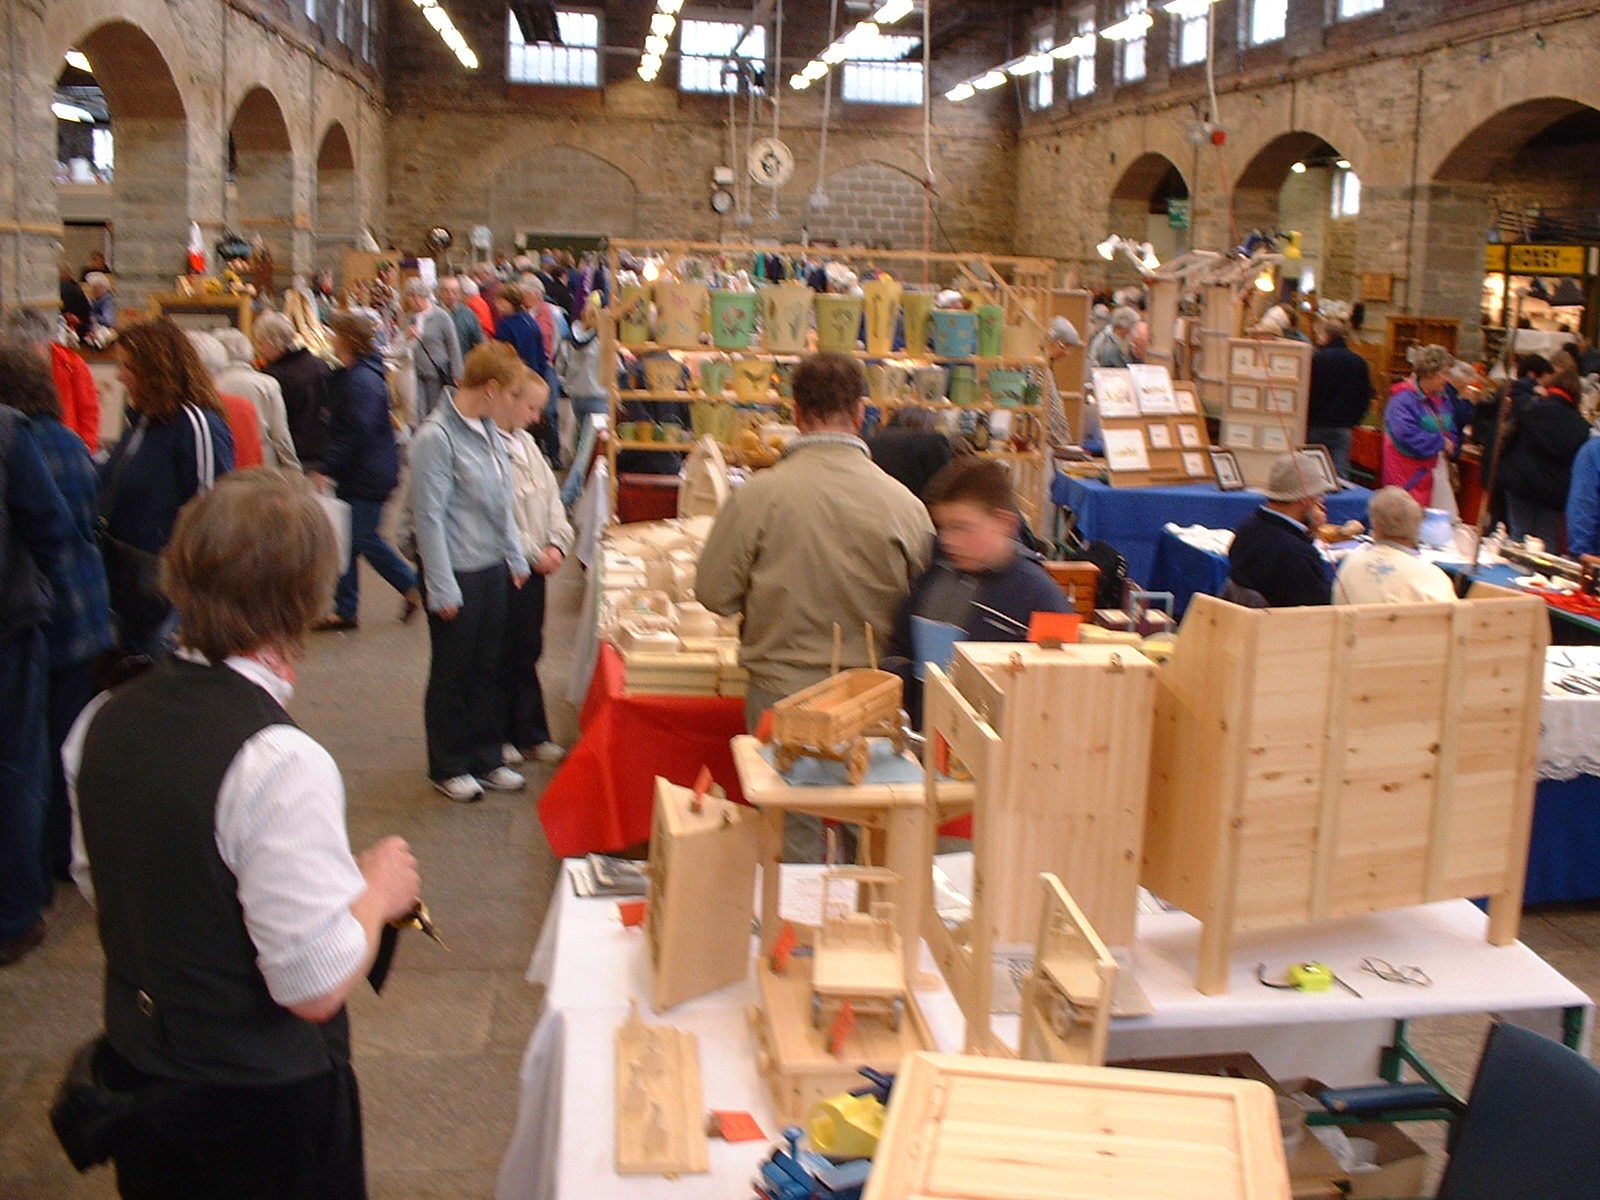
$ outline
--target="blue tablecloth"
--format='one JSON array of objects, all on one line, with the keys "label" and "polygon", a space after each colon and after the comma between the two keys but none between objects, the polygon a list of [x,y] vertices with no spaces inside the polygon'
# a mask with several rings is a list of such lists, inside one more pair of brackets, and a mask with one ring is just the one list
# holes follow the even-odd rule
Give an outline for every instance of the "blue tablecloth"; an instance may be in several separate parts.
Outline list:
[{"label": "blue tablecloth", "polygon": [[[1527,569],[1504,563],[1478,565],[1471,573],[1473,580],[1516,590],[1515,579],[1529,573]],[[1553,619],[1588,634],[1600,634],[1600,621],[1550,605],[1549,610]],[[1468,573],[1468,568],[1464,565],[1441,563],[1440,567],[1453,577]]]},{"label": "blue tablecloth", "polygon": [[1585,775],[1566,781],[1545,780],[1538,783],[1525,893],[1525,904],[1600,898],[1600,777]]},{"label": "blue tablecloth", "polygon": [[1172,593],[1174,600],[1174,615],[1181,618],[1194,594],[1220,595],[1228,577],[1228,558],[1224,555],[1191,545],[1170,530],[1163,530],[1159,539],[1153,565],[1147,584],[1149,590]]},{"label": "blue tablecloth", "polygon": [[[1109,542],[1127,559],[1131,578],[1149,585],[1153,579],[1158,543],[1165,523],[1235,530],[1266,498],[1256,491],[1222,492],[1214,483],[1138,488],[1115,488],[1095,480],[1080,479],[1058,474],[1052,484],[1052,498],[1056,504],[1071,508],[1078,516],[1078,530],[1085,538]],[[1326,497],[1329,522],[1340,523],[1353,519],[1365,520],[1370,490],[1352,487]]]}]

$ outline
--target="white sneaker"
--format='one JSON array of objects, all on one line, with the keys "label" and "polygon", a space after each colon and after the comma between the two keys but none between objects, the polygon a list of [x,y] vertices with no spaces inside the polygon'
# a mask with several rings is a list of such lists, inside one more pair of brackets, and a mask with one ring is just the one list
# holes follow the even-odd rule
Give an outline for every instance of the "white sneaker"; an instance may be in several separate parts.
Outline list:
[{"label": "white sneaker", "polygon": [[462,775],[434,782],[435,788],[451,800],[460,803],[469,803],[481,800],[484,788],[472,775]]},{"label": "white sneaker", "polygon": [[525,760],[523,754],[514,744],[508,743],[502,745],[502,761],[504,766],[513,767],[521,765]]},{"label": "white sneaker", "polygon": [[536,761],[546,764],[555,764],[561,762],[568,753],[568,748],[551,741],[545,741],[531,752]]},{"label": "white sneaker", "polygon": [[523,790],[527,782],[523,775],[504,765],[475,780],[485,789],[500,792],[514,792]]}]

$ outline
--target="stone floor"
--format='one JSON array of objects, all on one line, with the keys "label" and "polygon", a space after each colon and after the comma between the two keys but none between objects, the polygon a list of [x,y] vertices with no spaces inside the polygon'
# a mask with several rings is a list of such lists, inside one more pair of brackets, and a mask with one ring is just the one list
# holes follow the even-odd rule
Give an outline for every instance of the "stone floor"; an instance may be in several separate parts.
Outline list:
[{"label": "stone floor", "polygon": [[[426,783],[420,714],[428,648],[424,625],[399,626],[392,593],[368,573],[364,581],[363,628],[357,633],[319,635],[301,672],[294,710],[297,719],[334,754],[345,775],[352,842],[358,847],[391,832],[407,837],[421,860],[425,896],[451,952],[409,937],[381,999],[359,990],[352,1004],[373,1200],[484,1200],[492,1195],[496,1168],[514,1122],[519,1057],[537,1014],[539,996],[522,978],[553,884],[555,864],[536,820],[535,797],[549,772],[535,769],[529,793],[462,807],[445,802]],[[107,1171],[75,1176],[50,1134],[44,1114],[66,1055],[97,1029],[100,956],[90,911],[72,889],[63,889],[51,913],[47,945],[18,965],[0,972],[0,1200],[48,1200],[115,1195]],[[1591,995],[1600,995],[1600,907],[1574,906],[1528,913],[1524,939]],[[553,580],[546,669],[556,736],[573,737],[575,713],[558,698],[567,674],[579,585],[575,569]],[[1422,1023],[1416,1040],[1458,1087],[1469,1082],[1487,1022],[1464,1018]],[[1424,1131],[1423,1139],[1437,1154],[1438,1138]]]}]

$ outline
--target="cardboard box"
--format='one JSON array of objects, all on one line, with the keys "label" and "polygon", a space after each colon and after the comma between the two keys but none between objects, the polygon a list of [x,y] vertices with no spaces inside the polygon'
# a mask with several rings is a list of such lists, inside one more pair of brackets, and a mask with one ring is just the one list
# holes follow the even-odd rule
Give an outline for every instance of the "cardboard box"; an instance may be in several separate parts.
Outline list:
[{"label": "cardboard box", "polygon": [[1341,1126],[1348,1137],[1365,1138],[1376,1143],[1378,1171],[1351,1173],[1348,1195],[1352,1200],[1388,1200],[1405,1197],[1423,1196],[1427,1164],[1427,1152],[1395,1124],[1379,1123]]}]

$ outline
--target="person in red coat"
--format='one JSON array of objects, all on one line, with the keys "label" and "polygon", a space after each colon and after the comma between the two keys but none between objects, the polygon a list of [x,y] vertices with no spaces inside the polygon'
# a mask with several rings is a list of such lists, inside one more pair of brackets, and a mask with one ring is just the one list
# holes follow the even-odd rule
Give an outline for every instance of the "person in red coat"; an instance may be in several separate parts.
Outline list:
[{"label": "person in red coat", "polygon": [[[216,391],[234,443],[234,470],[242,470],[263,465],[262,416],[254,404],[244,397],[219,391]],[[229,362],[226,350],[209,332],[190,329],[188,336],[202,364],[214,380],[216,373]]]},{"label": "person in red coat", "polygon": [[62,422],[82,439],[91,455],[99,449],[100,409],[98,390],[89,368],[81,355],[55,342],[56,322],[44,312],[34,309],[17,309],[7,315],[4,330],[8,337],[35,346],[40,354],[48,359],[59,398]]}]

